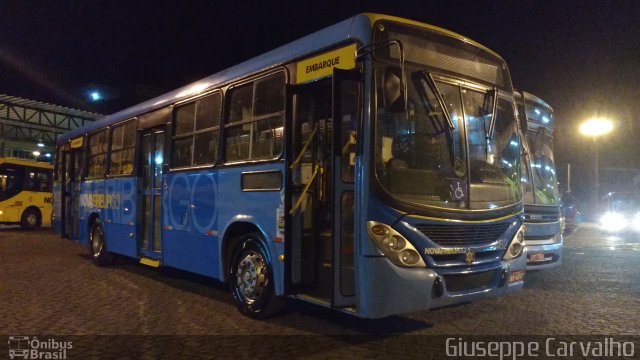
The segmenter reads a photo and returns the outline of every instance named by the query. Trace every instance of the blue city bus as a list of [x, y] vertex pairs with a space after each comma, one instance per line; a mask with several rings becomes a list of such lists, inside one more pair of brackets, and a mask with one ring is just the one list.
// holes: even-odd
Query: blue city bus
[[53, 223], [61, 235], [88, 245], [96, 265], [111, 265], [115, 254], [137, 259], [145, 265], [178, 268], [227, 282], [241, 312], [255, 318], [271, 315], [281, 308], [284, 298], [296, 298], [369, 319], [450, 305], [484, 297], [503, 295], [522, 288], [525, 272], [523, 216], [520, 177], [520, 143], [512, 85], [507, 65], [498, 54], [462, 36], [434, 26], [384, 15], [360, 14], [187, 86], [119, 112], [58, 137]]
[[553, 147], [553, 109], [543, 100], [527, 92], [519, 91], [515, 93], [521, 127], [525, 140], [525, 149], [522, 164], [522, 171], [523, 199], [525, 211], [525, 245], [527, 252], [527, 270], [544, 269], [558, 267], [562, 262], [563, 240], [561, 221], [561, 203], [554, 160]]

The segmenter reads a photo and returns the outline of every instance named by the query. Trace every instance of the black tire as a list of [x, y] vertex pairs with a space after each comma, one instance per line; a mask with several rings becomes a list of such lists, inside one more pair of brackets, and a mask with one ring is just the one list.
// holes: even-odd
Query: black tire
[[27, 208], [23, 213], [21, 217], [21, 228], [24, 230], [32, 231], [40, 228], [42, 219], [41, 218], [41, 214], [39, 210], [32, 208]]
[[258, 319], [270, 317], [281, 311], [284, 307], [284, 299], [275, 295], [272, 267], [260, 234], [253, 233], [241, 237], [234, 243], [238, 244], [231, 258], [229, 269], [229, 286], [239, 310], [247, 316]]
[[89, 246], [92, 257], [92, 261], [98, 266], [106, 266], [111, 265], [115, 262], [115, 257], [110, 253], [107, 250], [104, 240], [104, 234], [103, 227], [99, 218], [93, 222], [90, 231]]

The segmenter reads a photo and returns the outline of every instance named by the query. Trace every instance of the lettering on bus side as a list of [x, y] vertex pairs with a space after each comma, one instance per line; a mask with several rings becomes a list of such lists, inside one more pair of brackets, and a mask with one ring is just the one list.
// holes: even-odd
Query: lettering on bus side
[[45, 196], [44, 199], [44, 203], [47, 204], [51, 204], [52, 202], [52, 197], [50, 196]]
[[121, 198], [120, 194], [82, 194], [79, 199], [81, 207], [98, 208], [103, 209], [119, 209], [121, 205]]
[[314, 71], [316, 71], [329, 67], [334, 67], [340, 64], [340, 56], [338, 56], [310, 65], [306, 65], [306, 73], [308, 74]]
[[324, 77], [332, 75], [334, 68], [347, 69], [353, 69], [356, 65], [355, 60], [356, 44], [347, 46], [306, 59], [299, 61], [296, 65], [296, 83], [299, 84], [318, 79]]

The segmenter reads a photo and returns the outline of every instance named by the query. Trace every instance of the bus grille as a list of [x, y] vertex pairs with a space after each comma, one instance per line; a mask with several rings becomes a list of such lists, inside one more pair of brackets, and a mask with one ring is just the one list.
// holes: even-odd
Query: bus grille
[[452, 292], [459, 292], [482, 288], [490, 285], [497, 271], [493, 270], [478, 273], [455, 275], [444, 275], [447, 291]]
[[442, 246], [453, 246], [474, 245], [491, 243], [497, 240], [507, 229], [511, 223], [498, 223], [496, 224], [468, 225], [417, 225], [416, 228], [423, 233], [433, 241]]

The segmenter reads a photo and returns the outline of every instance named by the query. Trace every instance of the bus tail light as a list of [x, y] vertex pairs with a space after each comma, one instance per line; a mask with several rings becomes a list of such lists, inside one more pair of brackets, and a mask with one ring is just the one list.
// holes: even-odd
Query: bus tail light
[[418, 252], [412, 244], [403, 236], [394, 230], [389, 226], [385, 224], [373, 221], [368, 221], [367, 228], [369, 236], [373, 241], [377, 248], [395, 265], [403, 267], [426, 267], [426, 265]]
[[510, 260], [519, 257], [523, 253], [524, 249], [524, 239], [525, 227], [526, 226], [522, 225], [511, 242], [503, 258], [505, 260]]

